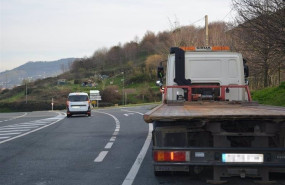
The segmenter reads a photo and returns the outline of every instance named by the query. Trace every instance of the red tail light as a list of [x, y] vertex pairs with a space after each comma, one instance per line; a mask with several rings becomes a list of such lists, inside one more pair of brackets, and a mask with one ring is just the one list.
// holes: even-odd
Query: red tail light
[[181, 162], [190, 161], [190, 152], [188, 151], [154, 151], [153, 155], [154, 159], [154, 161], [161, 162]]

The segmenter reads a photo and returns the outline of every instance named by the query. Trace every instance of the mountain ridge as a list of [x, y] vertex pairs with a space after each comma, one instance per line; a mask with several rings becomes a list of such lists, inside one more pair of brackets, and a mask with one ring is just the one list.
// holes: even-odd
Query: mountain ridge
[[23, 80], [34, 80], [41, 79], [49, 77], [56, 76], [63, 73], [67, 71], [69, 71], [71, 65], [74, 61], [78, 59], [79, 58], [64, 58], [59, 60], [51, 61], [30, 61], [26, 63], [11, 70], [7, 70], [2, 72], [0, 72], [0, 88], [12, 88], [21, 84]]

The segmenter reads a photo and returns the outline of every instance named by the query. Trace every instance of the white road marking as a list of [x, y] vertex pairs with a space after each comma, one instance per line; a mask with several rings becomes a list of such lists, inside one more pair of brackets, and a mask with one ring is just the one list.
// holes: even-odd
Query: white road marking
[[113, 135], [110, 140], [111, 141], [115, 141], [116, 139], [115, 135], [114, 137]]
[[[152, 135], [153, 125], [151, 124], [147, 124], [149, 125], [149, 129], [147, 137], [143, 146], [134, 163], [132, 167], [126, 177], [122, 184], [123, 185], [132, 185], [135, 178], [138, 172], [146, 154], [152, 139]], [[132, 111], [122, 110], [124, 111], [136, 113], [142, 115], [144, 115], [141, 113]]]
[[[115, 120], [116, 126], [115, 130], [111, 138], [110, 137], [110, 142], [107, 143], [105, 147], [105, 149], [111, 149], [111, 148], [114, 143], [116, 139], [116, 135], [118, 135], [120, 128], [120, 123], [119, 121], [116, 117], [111, 114], [103, 112], [95, 111], [98, 113], [100, 113], [105, 114], [110, 116]], [[107, 151], [102, 151], [99, 155], [94, 161], [95, 162], [102, 162], [104, 158], [107, 154], [109, 152]], [[103, 157], [100, 158], [100, 155], [103, 156], [105, 156]]]
[[11, 118], [12, 119], [0, 121], [0, 123], [3, 122], [4, 122], [16, 119], [22, 117], [26, 116], [27, 114], [28, 113], [24, 113], [23, 115]]
[[49, 122], [45, 122], [44, 124], [42, 123], [22, 123], [19, 125], [35, 125], [36, 126], [37, 125], [42, 126], [40, 125], [44, 125]]
[[0, 137], [0, 139], [6, 139], [11, 137]]
[[19, 130], [20, 129], [25, 131], [26, 129], [26, 131], [29, 130], [31, 129], [29, 129], [23, 128], [25, 129], [17, 128], [0, 128], [0, 131], [5, 130]]
[[24, 130], [0, 130], [0, 133], [11, 132], [11, 131], [14, 132], [19, 132], [28, 131], [30, 129], [26, 130], [28, 129]]
[[[61, 113], [57, 112], [58, 116], [54, 117], [57, 119], [54, 121], [53, 121], [50, 123], [41, 127], [35, 129], [25, 133], [9, 138], [5, 139], [7, 140], [0, 141], [0, 144], [6, 143], [7, 142], [18, 138], [29, 134], [37, 131], [52, 125], [56, 123], [65, 118], [65, 113], [63, 116]], [[8, 128], [3, 128], [6, 129]], [[19, 128], [18, 126], [17, 128]], [[21, 128], [23, 128], [22, 126]]]
[[95, 162], [102, 162], [107, 154], [109, 152], [107, 151], [101, 151], [98, 156], [94, 161]]
[[9, 133], [0, 133], [0, 136], [10, 135], [14, 135], [21, 134], [21, 132], [11, 132]]
[[128, 115], [129, 114], [125, 114], [123, 115], [127, 117]]
[[15, 119], [26, 116], [27, 114], [28, 113], [24, 113], [23, 115], [13, 118]]
[[26, 126], [22, 125], [24, 126], [19, 125], [16, 125], [12, 126], [6, 126], [2, 128], [35, 128], [39, 126]]
[[114, 142], [108, 142], [105, 147], [105, 149], [110, 149], [112, 147], [113, 143]]

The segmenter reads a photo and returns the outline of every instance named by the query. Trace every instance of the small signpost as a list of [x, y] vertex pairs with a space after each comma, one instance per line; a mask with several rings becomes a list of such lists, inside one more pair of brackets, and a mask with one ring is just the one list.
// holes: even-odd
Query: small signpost
[[92, 102], [93, 103], [95, 101], [97, 105], [98, 108], [99, 106], [99, 101], [102, 100], [100, 95], [100, 91], [98, 90], [90, 90], [90, 99]]
[[53, 110], [53, 104], [54, 106], [53, 97], [52, 99], [51, 105], [52, 107], [52, 112]]

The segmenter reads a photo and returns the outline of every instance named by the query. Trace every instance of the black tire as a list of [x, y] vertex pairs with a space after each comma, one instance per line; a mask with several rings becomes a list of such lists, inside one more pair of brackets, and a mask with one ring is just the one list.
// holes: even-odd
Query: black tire
[[86, 114], [90, 117], [91, 115], [91, 113]]

